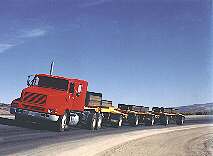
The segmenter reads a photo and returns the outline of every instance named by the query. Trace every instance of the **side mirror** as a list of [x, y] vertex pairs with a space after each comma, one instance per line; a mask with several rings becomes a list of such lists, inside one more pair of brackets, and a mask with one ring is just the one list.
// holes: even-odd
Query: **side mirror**
[[82, 92], [82, 85], [81, 83], [78, 87], [78, 89], [76, 95], [78, 97], [79, 97], [81, 92]]

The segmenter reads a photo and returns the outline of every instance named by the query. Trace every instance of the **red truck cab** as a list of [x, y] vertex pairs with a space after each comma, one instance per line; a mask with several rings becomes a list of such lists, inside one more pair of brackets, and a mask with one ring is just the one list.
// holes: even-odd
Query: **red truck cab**
[[[61, 126], [62, 122], [70, 122], [71, 119], [70, 116], [72, 116], [73, 120], [77, 120], [75, 115], [80, 114], [84, 111], [85, 101], [87, 91], [88, 81], [71, 78], [66, 78], [59, 76], [55, 76], [44, 74], [36, 74], [28, 77], [28, 87], [22, 90], [21, 97], [17, 99], [12, 102], [10, 112], [15, 115], [16, 121], [26, 117], [37, 118], [47, 120], [54, 121], [59, 123], [59, 128], [65, 129]], [[79, 122], [79, 117], [77, 117], [77, 118]], [[69, 117], [70, 119], [66, 119]]]

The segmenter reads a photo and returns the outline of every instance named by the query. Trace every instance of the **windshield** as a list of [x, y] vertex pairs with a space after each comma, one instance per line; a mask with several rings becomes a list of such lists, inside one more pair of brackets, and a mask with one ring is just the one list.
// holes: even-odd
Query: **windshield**
[[67, 90], [68, 88], [68, 81], [63, 79], [57, 78], [48, 77], [44, 76], [35, 76], [31, 81], [30, 85], [33, 86], [43, 87], [47, 88], [51, 88], [61, 90]]

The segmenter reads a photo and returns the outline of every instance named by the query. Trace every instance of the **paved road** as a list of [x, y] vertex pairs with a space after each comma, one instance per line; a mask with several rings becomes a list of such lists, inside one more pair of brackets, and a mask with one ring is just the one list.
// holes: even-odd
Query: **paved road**
[[[69, 130], [62, 133], [54, 132], [50, 129], [44, 125], [32, 124], [28, 124], [24, 126], [16, 125], [16, 124], [13, 119], [8, 119], [8, 117], [0, 117], [0, 155], [6, 155], [13, 154], [28, 150], [34, 149], [40, 147], [63, 142], [79, 140], [87, 138], [91, 138], [95, 136], [100, 136], [114, 134], [118, 133], [118, 134], [127, 132], [132, 131], [148, 129], [162, 129], [166, 127], [164, 126], [159, 126], [161, 125], [150, 127], [141, 126], [135, 127], [124, 126], [121, 128], [115, 128], [107, 127], [102, 129], [98, 131], [91, 132], [91, 131], [85, 129], [73, 128]], [[193, 119], [187, 120], [185, 125], [189, 125], [203, 123], [207, 123], [212, 122], [212, 120], [208, 118], [206, 119]], [[177, 125], [173, 124], [175, 125], [169, 125], [169, 127], [174, 127]]]

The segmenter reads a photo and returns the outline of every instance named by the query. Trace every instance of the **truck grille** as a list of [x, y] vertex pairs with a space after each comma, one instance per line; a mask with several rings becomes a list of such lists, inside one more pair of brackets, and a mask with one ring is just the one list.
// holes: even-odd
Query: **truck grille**
[[36, 111], [44, 111], [45, 109], [46, 108], [33, 106], [27, 105], [22, 105], [24, 106], [24, 110], [25, 109]]
[[37, 104], [42, 105], [46, 103], [47, 96], [46, 95], [34, 93], [26, 92], [23, 96], [22, 98], [23, 102], [28, 103]]

